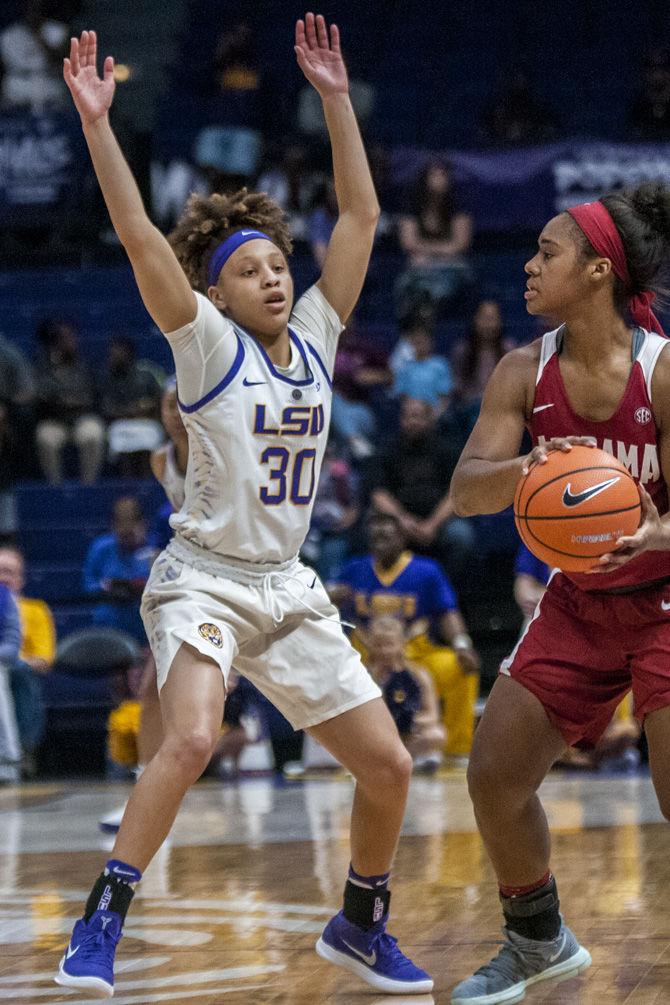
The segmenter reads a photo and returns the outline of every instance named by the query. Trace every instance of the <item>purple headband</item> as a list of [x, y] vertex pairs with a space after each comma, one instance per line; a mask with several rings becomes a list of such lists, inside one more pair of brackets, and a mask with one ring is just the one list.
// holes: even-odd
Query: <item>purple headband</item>
[[208, 267], [207, 276], [209, 285], [215, 285], [223, 267], [232, 254], [243, 244], [251, 240], [259, 239], [272, 240], [268, 235], [257, 230], [241, 230], [232, 234], [216, 247], [211, 257]]

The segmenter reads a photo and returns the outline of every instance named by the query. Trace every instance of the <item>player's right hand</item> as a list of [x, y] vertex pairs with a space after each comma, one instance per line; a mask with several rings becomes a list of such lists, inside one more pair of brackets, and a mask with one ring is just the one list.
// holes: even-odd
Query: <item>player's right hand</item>
[[531, 467], [535, 464], [542, 464], [546, 463], [549, 452], [559, 450], [564, 452], [568, 452], [572, 449], [572, 445], [580, 445], [590, 447], [596, 447], [597, 443], [594, 437], [584, 436], [570, 436], [568, 437], [556, 437], [549, 440], [545, 443], [537, 446], [523, 459], [522, 468], [522, 476], [527, 475]]
[[64, 58], [63, 75], [83, 124], [91, 124], [107, 114], [112, 103], [115, 89], [113, 56], [105, 57], [102, 78], [98, 75], [96, 64], [97, 60], [97, 40], [95, 31], [83, 31], [79, 40], [72, 38], [69, 58]]

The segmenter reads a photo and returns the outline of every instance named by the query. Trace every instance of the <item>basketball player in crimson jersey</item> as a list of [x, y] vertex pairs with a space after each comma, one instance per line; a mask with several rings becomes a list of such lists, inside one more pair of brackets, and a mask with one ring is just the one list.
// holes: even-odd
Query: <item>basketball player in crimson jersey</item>
[[[465, 447], [451, 483], [455, 510], [462, 516], [499, 511], [511, 504], [519, 477], [553, 450], [570, 450], [573, 443], [588, 443], [609, 451], [625, 463], [640, 487], [644, 520], [634, 536], [621, 539], [593, 573], [554, 574], [523, 637], [503, 664], [475, 737], [468, 777], [478, 825], [498, 878], [507, 939], [498, 955], [457, 986], [451, 998], [454, 1005], [491, 1005], [521, 1001], [527, 986], [545, 979], [579, 973], [590, 965], [590, 956], [562, 921], [555, 881], [550, 870], [550, 841], [546, 817], [536, 794], [541, 781], [567, 745], [595, 745], [624, 695], [632, 688], [636, 715], [647, 733], [652, 776], [662, 811], [670, 818], [670, 524], [666, 481], [670, 474], [670, 352], [651, 305], [669, 257], [670, 190], [650, 182], [634, 190], [613, 195], [557, 215], [542, 229], [537, 253], [527, 264], [527, 312], [563, 322], [539, 340], [502, 358], [488, 385], [478, 421]], [[517, 456], [525, 425], [535, 446], [527, 457]]]

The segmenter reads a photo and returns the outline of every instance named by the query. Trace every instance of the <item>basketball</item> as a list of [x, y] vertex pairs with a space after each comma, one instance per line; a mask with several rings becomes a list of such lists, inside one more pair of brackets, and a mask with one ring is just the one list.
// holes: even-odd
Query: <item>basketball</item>
[[515, 523], [523, 542], [536, 557], [550, 566], [566, 571], [583, 572], [593, 568], [600, 556], [612, 550], [618, 538], [635, 532], [640, 523], [641, 503], [637, 485], [626, 468], [610, 454], [598, 449], [577, 445], [568, 452], [550, 451], [546, 464], [535, 463], [517, 485], [514, 502]]

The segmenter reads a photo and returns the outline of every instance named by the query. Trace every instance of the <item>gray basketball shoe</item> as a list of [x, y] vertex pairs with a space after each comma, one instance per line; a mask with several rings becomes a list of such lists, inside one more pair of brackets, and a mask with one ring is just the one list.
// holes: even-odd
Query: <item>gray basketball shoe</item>
[[451, 999], [452, 1005], [511, 1005], [525, 998], [525, 989], [538, 982], [550, 979], [564, 980], [580, 973], [591, 965], [590, 953], [579, 944], [570, 929], [562, 924], [558, 937], [550, 942], [530, 940], [508, 929], [502, 928], [506, 939], [498, 955], [455, 988]]

